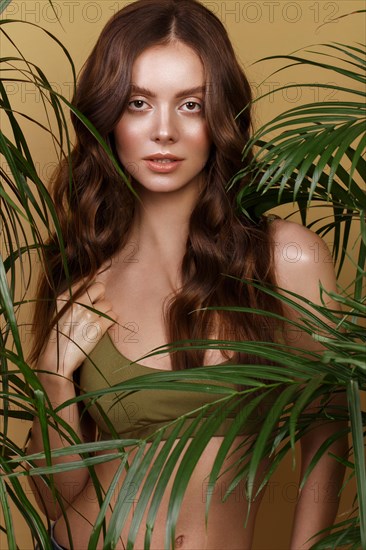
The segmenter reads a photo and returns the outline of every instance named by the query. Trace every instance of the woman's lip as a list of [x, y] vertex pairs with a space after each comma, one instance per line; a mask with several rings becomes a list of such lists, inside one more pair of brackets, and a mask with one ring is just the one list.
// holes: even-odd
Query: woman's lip
[[165, 159], [178, 161], [183, 160], [183, 159], [172, 154], [168, 153], [157, 153], [147, 157], [146, 156], [144, 160], [163, 160]]
[[[161, 173], [170, 173], [174, 171], [179, 167], [183, 160], [175, 158], [173, 159], [166, 157], [158, 157], [154, 160], [153, 158], [145, 159], [146, 164], [149, 169], [154, 172]], [[164, 158], [169, 160], [169, 162], [161, 162]], [[160, 163], [159, 161], [160, 158]]]

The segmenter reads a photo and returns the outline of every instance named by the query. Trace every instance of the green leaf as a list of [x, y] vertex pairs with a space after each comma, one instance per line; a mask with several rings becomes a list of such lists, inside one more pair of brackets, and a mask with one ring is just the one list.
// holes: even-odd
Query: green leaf
[[15, 531], [9, 504], [7, 494], [7, 488], [3, 478], [0, 477], [0, 502], [5, 523], [6, 529], [8, 546], [9, 550], [17, 550], [17, 547], [15, 539]]
[[117, 485], [123, 472], [126, 467], [126, 463], [129, 456], [126, 453], [120, 462], [120, 463], [114, 475], [106, 493], [104, 500], [101, 506], [96, 520], [94, 524], [93, 530], [89, 540], [88, 550], [94, 550], [97, 546], [97, 545], [101, 530], [105, 521], [106, 513], [110, 504], [112, 498], [117, 487]]
[[[322, 382], [324, 377], [317, 377], [307, 383], [303, 390], [301, 394], [296, 401], [291, 411], [289, 427], [290, 427], [290, 436], [291, 446], [294, 453], [295, 451], [295, 432], [300, 414], [303, 410], [305, 406], [309, 404], [314, 396], [315, 391], [319, 388], [319, 386]], [[293, 467], [295, 465], [293, 461]]]
[[360, 522], [360, 527], [361, 547], [366, 549], [366, 466], [365, 457], [364, 434], [361, 407], [359, 386], [357, 380], [355, 379], [349, 381], [347, 390], [348, 404], [350, 412], [351, 429], [354, 451], [354, 457], [358, 495]]
[[206, 528], [207, 528], [209, 509], [212, 497], [214, 493], [216, 483], [222, 467], [235, 439], [237, 436], [240, 428], [243, 427], [250, 416], [257, 408], [260, 404], [263, 401], [269, 396], [272, 390], [269, 390], [256, 397], [251, 399], [241, 412], [235, 418], [232, 424], [225, 435], [212, 467], [207, 485], [207, 492], [205, 493], [206, 507]]
[[143, 486], [136, 505], [135, 508], [128, 535], [126, 550], [132, 549], [137, 535], [138, 530], [141, 524], [149, 502], [164, 466], [173, 448], [177, 438], [180, 433], [185, 421], [184, 418], [177, 422], [172, 432], [170, 437], [164, 444], [157, 457], [154, 457], [152, 467]]
[[[176, 432], [172, 433], [167, 440], [167, 445], [175, 445], [161, 473], [152, 498], [146, 521], [146, 525], [144, 549], [150, 550], [151, 538], [160, 505], [173, 472], [178, 462], [187, 443], [194, 433], [201, 420], [200, 416], [197, 416], [180, 437], [177, 441], [176, 436]], [[169, 536], [168, 525], [166, 535]]]
[[[133, 500], [126, 497], [130, 494], [130, 485], [135, 483], [138, 487], [140, 478], [139, 471], [139, 467], [143, 461], [144, 455], [146, 448], [146, 444], [141, 444], [140, 448], [133, 461], [131, 466], [130, 466], [118, 495], [109, 523], [103, 546], [107, 550], [113, 550], [118, 542], [122, 529], [129, 511], [132, 505]], [[146, 455], [150, 458], [155, 454], [155, 447], [153, 446], [147, 451]], [[137, 479], [135, 481], [135, 475]]]
[[0, 15], [4, 10], [5, 12], [5, 10], [11, 2], [13, 0], [0, 0]]
[[251, 502], [253, 498], [253, 490], [254, 490], [257, 473], [261, 462], [265, 455], [265, 451], [267, 447], [268, 441], [280, 418], [284, 409], [291, 401], [291, 400], [300, 387], [300, 384], [293, 384], [283, 390], [274, 403], [266, 417], [253, 447], [253, 451], [249, 466], [247, 481], [248, 491], [248, 501]]

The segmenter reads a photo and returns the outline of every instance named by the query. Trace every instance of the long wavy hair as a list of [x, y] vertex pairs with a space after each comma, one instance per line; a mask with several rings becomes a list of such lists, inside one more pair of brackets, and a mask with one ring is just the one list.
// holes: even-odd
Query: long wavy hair
[[[129, 102], [133, 62], [148, 47], [180, 41], [191, 47], [199, 56], [204, 66], [206, 82], [205, 101], [205, 116], [212, 144], [209, 160], [205, 168], [205, 186], [190, 217], [189, 233], [181, 266], [182, 285], [165, 303], [165, 323], [168, 342], [215, 337], [233, 340], [274, 341], [277, 327], [266, 315], [206, 309], [212, 307], [241, 306], [280, 313], [282, 309], [279, 302], [249, 283], [254, 281], [263, 285], [274, 285], [273, 252], [267, 219], [252, 221], [243, 215], [237, 204], [237, 194], [247, 182], [243, 179], [233, 187], [227, 184], [242, 167], [241, 152], [251, 132], [250, 86], [238, 62], [224, 26], [216, 16], [196, 0], [138, 0], [119, 11], [105, 26], [80, 75], [73, 103], [92, 123], [115, 153], [113, 131]], [[74, 299], [85, 289], [103, 263], [124, 246], [134, 213], [135, 198], [102, 148], [77, 116], [71, 116], [77, 139], [70, 158], [60, 165], [53, 182], [52, 193], [63, 235], [67, 268], [55, 235], [45, 248], [45, 270], [40, 279], [34, 317], [34, 345], [30, 360], [36, 360], [60, 315], [56, 315], [55, 298], [72, 283], [82, 279], [86, 282]], [[173, 370], [203, 365], [204, 350], [186, 348], [171, 355]], [[232, 359], [240, 361], [249, 359], [237, 353]], [[251, 361], [262, 362], [257, 358], [250, 357]]]

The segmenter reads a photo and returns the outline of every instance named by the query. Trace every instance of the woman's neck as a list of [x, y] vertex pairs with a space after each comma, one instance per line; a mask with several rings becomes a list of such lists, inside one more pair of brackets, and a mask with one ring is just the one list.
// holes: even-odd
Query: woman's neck
[[137, 244], [139, 261], [146, 265], [153, 266], [166, 273], [171, 280], [175, 280], [185, 252], [189, 229], [189, 222], [191, 213], [197, 200], [197, 196], [172, 193], [151, 194], [147, 195], [139, 193], [142, 202], [136, 202], [135, 213], [128, 241]]

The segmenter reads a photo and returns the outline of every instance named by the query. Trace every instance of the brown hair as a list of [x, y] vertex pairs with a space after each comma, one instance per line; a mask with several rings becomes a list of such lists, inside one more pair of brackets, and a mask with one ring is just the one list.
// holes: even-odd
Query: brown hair
[[[281, 312], [281, 305], [268, 295], [237, 279], [271, 285], [275, 283], [268, 225], [265, 219], [255, 223], [243, 215], [237, 205], [237, 194], [247, 182], [243, 179], [229, 188], [230, 179], [242, 168], [241, 152], [251, 130], [250, 106], [251, 96], [250, 87], [237, 61], [225, 28], [216, 16], [196, 0], [138, 0], [119, 11], [106, 25], [82, 71], [73, 103], [94, 125], [115, 153], [113, 130], [123, 113], [129, 99], [133, 63], [140, 53], [151, 46], [177, 40], [193, 48], [202, 60], [206, 77], [205, 116], [213, 146], [205, 170], [206, 184], [191, 215], [186, 251], [182, 263], [182, 286], [166, 304], [165, 315], [168, 341], [209, 338], [212, 334], [212, 327], [216, 326], [222, 339], [269, 341], [274, 339], [275, 326], [267, 316], [227, 311], [198, 310], [212, 306], [238, 306]], [[102, 264], [124, 245], [134, 212], [134, 197], [101, 147], [77, 116], [71, 116], [76, 133], [76, 144], [71, 154], [72, 177], [70, 182], [68, 161], [61, 165], [53, 183], [53, 195], [63, 235], [68, 268], [72, 283], [85, 277], [86, 283], [92, 279]], [[54, 237], [45, 250], [45, 272], [40, 281], [35, 314], [35, 342], [31, 358], [36, 359], [55, 322], [55, 297], [70, 284], [58, 243]], [[172, 354], [173, 370], [202, 365], [204, 351], [188, 349]], [[240, 360], [246, 359], [238, 354], [234, 358]]]

